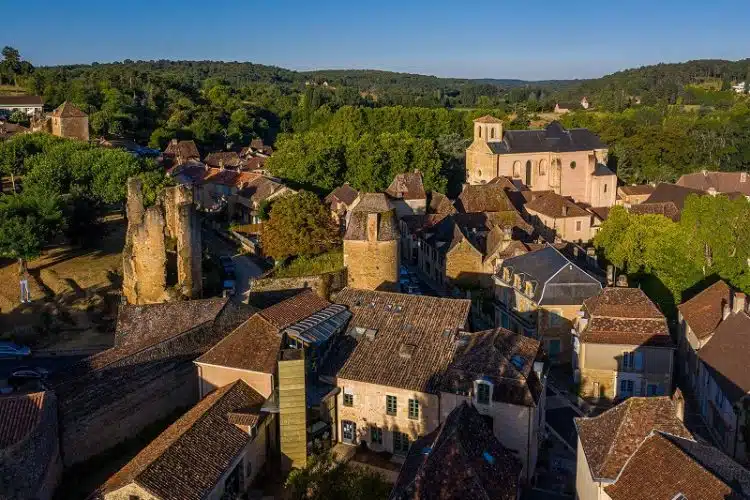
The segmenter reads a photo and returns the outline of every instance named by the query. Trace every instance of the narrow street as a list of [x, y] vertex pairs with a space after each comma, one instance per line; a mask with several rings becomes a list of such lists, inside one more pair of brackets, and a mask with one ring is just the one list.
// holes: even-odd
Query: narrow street
[[251, 280], [259, 276], [263, 273], [263, 269], [254, 261], [252, 257], [240, 253], [240, 248], [233, 242], [225, 239], [218, 235], [215, 231], [208, 229], [204, 229], [202, 233], [204, 247], [208, 249], [210, 253], [216, 257], [225, 256], [231, 257], [235, 265], [236, 283], [236, 292], [233, 299], [240, 302], [247, 302], [249, 294]]

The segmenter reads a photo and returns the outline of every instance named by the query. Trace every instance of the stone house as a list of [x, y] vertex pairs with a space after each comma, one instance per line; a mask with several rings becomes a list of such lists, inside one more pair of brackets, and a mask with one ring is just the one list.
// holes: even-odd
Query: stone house
[[198, 379], [193, 361], [251, 316], [254, 311], [250, 306], [237, 304], [225, 298], [124, 306], [119, 309], [114, 347], [86, 358], [69, 368], [64, 375], [53, 381], [52, 387], [58, 397], [61, 452], [66, 467], [87, 460], [134, 436], [145, 427], [165, 418], [178, 409], [195, 404], [198, 397]]
[[346, 230], [347, 214], [358, 200], [359, 196], [359, 192], [353, 188], [347, 183], [342, 184], [344, 185], [338, 187], [326, 196], [324, 201], [330, 208], [332, 216], [341, 229], [342, 235]]
[[483, 418], [494, 435], [522, 464], [522, 483], [530, 484], [536, 468], [539, 445], [543, 442], [545, 431], [545, 389], [548, 365], [539, 341], [501, 328], [461, 336], [451, 363], [442, 378], [440, 397], [441, 421], [447, 421], [452, 410], [467, 403], [474, 407]]
[[8, 116], [17, 111], [19, 111], [29, 116], [42, 113], [43, 109], [43, 101], [41, 96], [21, 95], [0, 95], [0, 110], [1, 114], [7, 114]]
[[554, 247], [547, 246], [540, 249], [504, 260], [494, 275], [495, 324], [530, 337], [540, 339], [553, 363], [569, 362], [573, 355], [573, 340], [570, 332], [581, 306], [585, 300], [599, 293], [602, 288], [601, 281], [588, 273]]
[[750, 378], [747, 373], [746, 358], [750, 348], [747, 338], [750, 334], [750, 318], [745, 294], [731, 291], [725, 283], [719, 281], [679, 307], [681, 324], [679, 341], [680, 347], [680, 367], [684, 375], [685, 383], [691, 388], [706, 426], [721, 449], [736, 460], [744, 464], [748, 463], [748, 446], [746, 436], [743, 430], [750, 418], [747, 408], [748, 395], [750, 391]]
[[57, 397], [50, 391], [22, 394], [16, 394], [0, 397], [0, 476], [0, 497], [9, 500], [24, 500], [32, 498], [40, 500], [51, 500], [61, 477], [62, 467], [59, 444], [57, 413]]
[[670, 336], [666, 318], [640, 288], [607, 287], [598, 294], [585, 300], [576, 321], [572, 364], [576, 378], [580, 378], [582, 394], [594, 398], [622, 399], [634, 396], [651, 396], [671, 394], [675, 346]]
[[592, 214], [569, 199], [552, 192], [548, 192], [525, 204], [524, 208], [537, 231], [548, 241], [554, 241], [559, 238], [566, 241], [579, 242], [589, 242], [595, 234], [592, 225]]
[[194, 141], [188, 140], [179, 141], [176, 139], [172, 139], [163, 153], [163, 157], [171, 167], [182, 165], [191, 162], [200, 162], [200, 154]]
[[622, 205], [628, 208], [633, 205], [637, 205], [647, 200], [656, 189], [655, 185], [647, 184], [641, 185], [629, 185], [619, 186], [617, 189], [617, 204]]
[[[200, 398], [204, 397], [218, 388], [237, 380], [242, 380], [264, 397], [269, 398], [278, 387], [278, 368], [277, 364], [281, 350], [287, 347], [289, 340], [285, 340], [285, 331], [308, 318], [325, 311], [324, 315], [326, 320], [335, 315], [331, 309], [333, 305], [313, 292], [307, 290], [256, 313], [195, 361], [198, 371]], [[324, 349], [318, 344], [319, 351], [315, 352], [308, 351], [306, 359], [308, 363], [316, 363], [325, 355]]]
[[686, 201], [689, 196], [694, 194], [700, 196], [708, 194], [700, 190], [667, 183], [659, 183], [646, 200], [638, 204], [629, 206], [629, 212], [637, 214], [658, 214], [663, 215], [675, 221], [679, 221]]
[[67, 100], [51, 113], [47, 115], [36, 115], [32, 120], [31, 127], [33, 132], [46, 132], [59, 137], [75, 139], [85, 141], [89, 141], [89, 132], [88, 115]]
[[750, 173], [746, 172], [721, 172], [702, 170], [703, 171], [690, 174], [685, 174], [678, 179], [676, 185], [704, 191], [710, 194], [728, 194], [739, 193], [750, 198]]
[[358, 200], [349, 213], [347, 227], [343, 240], [343, 262], [348, 271], [348, 286], [355, 288], [375, 290], [398, 290], [400, 258], [400, 236], [395, 207], [386, 195], [381, 193], [360, 193]]
[[207, 155], [203, 161], [207, 165], [212, 168], [222, 169], [220, 168], [239, 170], [242, 162], [240, 156], [237, 152], [229, 151], [219, 151], [217, 152], [212, 152]]
[[511, 255], [507, 250], [511, 250], [514, 241], [530, 241], [533, 230], [516, 211], [503, 213], [486, 213], [454, 214], [447, 217], [434, 226], [426, 228], [418, 233], [419, 248], [417, 264], [421, 272], [442, 287], [464, 289], [492, 287], [492, 276], [503, 260]]
[[670, 500], [690, 498], [717, 500], [728, 498], [746, 498], [750, 492], [750, 473], [715, 448], [696, 442], [683, 424], [684, 403], [679, 393], [672, 398], [667, 397], [631, 398], [596, 417], [575, 419], [578, 435], [576, 497], [582, 500]]
[[240, 171], [223, 168], [214, 168], [202, 163], [193, 161], [173, 167], [169, 172], [178, 184], [192, 186], [194, 195], [194, 202], [198, 207], [208, 211], [219, 211], [229, 206], [231, 202], [235, 201], [240, 191], [262, 176], [260, 173]]
[[595, 134], [586, 129], [565, 129], [557, 122], [553, 122], [542, 130], [515, 130], [503, 131], [502, 122], [490, 115], [474, 120], [474, 139], [466, 152], [466, 177], [469, 184], [484, 184], [499, 176], [507, 176], [522, 182], [531, 189], [536, 191], [551, 190], [560, 195], [570, 197], [576, 202], [598, 207], [615, 205], [617, 179], [615, 174], [606, 167], [608, 149]]
[[260, 175], [244, 182], [236, 195], [229, 198], [228, 213], [230, 219], [245, 224], [261, 225], [263, 221], [261, 218], [261, 208], [266, 204], [282, 196], [296, 192], [276, 179]]
[[391, 199], [394, 205], [398, 217], [400, 218], [406, 215], [412, 215], [425, 214], [427, 206], [427, 195], [424, 188], [422, 173], [417, 169], [415, 172], [397, 174], [392, 182], [385, 192]]
[[389, 500], [414, 500], [438, 498], [489, 498], [501, 500], [516, 500], [520, 493], [521, 462], [493, 434], [491, 429], [474, 407], [464, 403], [452, 410], [440, 427], [416, 442], [409, 451]]
[[264, 466], [271, 443], [276, 442], [276, 415], [260, 410], [266, 399], [240, 379], [218, 389], [202, 400], [162, 433], [105, 483], [97, 495], [106, 500], [131, 500], [135, 499], [162, 500], [177, 498], [202, 498], [209, 499], [238, 498], [247, 490]]
[[365, 442], [370, 449], [405, 456], [412, 443], [438, 428], [441, 421], [440, 389], [441, 375], [451, 362], [459, 335], [468, 327], [470, 301], [345, 288], [335, 296], [335, 302], [347, 307], [352, 314], [345, 334], [338, 336], [320, 373], [322, 381], [335, 385], [340, 391], [336, 397], [336, 435], [341, 443], [355, 446]]

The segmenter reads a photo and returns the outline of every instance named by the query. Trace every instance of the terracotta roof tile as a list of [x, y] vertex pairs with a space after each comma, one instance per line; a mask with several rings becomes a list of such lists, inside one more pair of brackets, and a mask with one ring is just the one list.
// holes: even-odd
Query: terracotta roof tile
[[421, 171], [412, 172], [397, 174], [392, 182], [385, 192], [391, 197], [408, 200], [426, 200], [427, 196], [425, 191]]
[[430, 197], [430, 203], [428, 209], [428, 214], [448, 214], [455, 213], [456, 211], [455, 207], [448, 197], [438, 192], [432, 191]]
[[666, 318], [640, 288], [603, 288], [601, 293], [584, 301], [583, 308], [588, 316], [588, 323], [580, 338], [581, 342], [607, 344], [639, 345], [661, 347], [674, 347], [668, 328]]
[[502, 212], [516, 210], [501, 184], [484, 184], [482, 185], [465, 185], [463, 190], [456, 201], [456, 207], [458, 211], [466, 213], [477, 212]]
[[262, 310], [258, 314], [276, 328], [281, 330], [329, 306], [331, 303], [310, 290], [305, 290], [294, 296], [275, 305]]
[[668, 397], [632, 397], [596, 417], [575, 419], [580, 441], [593, 478], [596, 480], [615, 479], [641, 443], [653, 431], [662, 431], [681, 437], [691, 439], [691, 435], [677, 416], [675, 403]]
[[534, 369], [534, 362], [543, 358], [540, 341], [501, 328], [468, 334], [459, 341], [459, 346], [453, 360], [447, 370], [441, 385], [443, 391], [453, 393], [468, 394], [472, 391], [474, 380], [483, 379], [491, 381], [494, 385], [493, 400], [517, 405], [536, 406], [542, 391], [542, 385]]
[[214, 168], [218, 168], [222, 167], [229, 168], [240, 168], [241, 161], [238, 152], [210, 152], [204, 160], [204, 163]]
[[264, 398], [242, 381], [237, 381], [211, 393], [168, 428], [103, 485], [102, 491], [108, 493], [132, 483], [136, 483], [158, 498], [165, 500], [200, 500], [215, 487], [232, 462], [250, 440], [250, 434], [230, 421], [230, 414], [238, 410], [263, 405]]
[[502, 120], [490, 115], [485, 115], [483, 116], [478, 118], [472, 121], [475, 123], [502, 123]]
[[746, 196], [750, 196], [750, 173], [746, 172], [725, 172], [704, 171], [702, 172], [682, 175], [676, 185], [703, 191], [707, 191], [713, 188], [719, 193], [732, 193], [739, 192]]
[[655, 186], [648, 184], [644, 184], [642, 185], [625, 185], [618, 188], [622, 193], [629, 196], [636, 195], [640, 196], [652, 194], [655, 190]]
[[723, 280], [719, 280], [689, 300], [684, 302], [678, 306], [678, 309], [696, 337], [702, 339], [712, 334], [722, 320], [723, 309], [725, 304], [730, 304], [732, 293], [730, 288]]
[[346, 232], [344, 236], [344, 240], [355, 240], [362, 241], [367, 240], [368, 236], [367, 231], [367, 222], [369, 214], [379, 214], [378, 221], [378, 241], [389, 241], [398, 239], [400, 235], [395, 210], [391, 202], [384, 193], [360, 193], [360, 201], [351, 210]]
[[[458, 332], [467, 326], [470, 301], [345, 288], [335, 296], [335, 302], [347, 306], [353, 314], [348, 326], [348, 333], [340, 337], [331, 349], [322, 371], [328, 375], [346, 379], [425, 392], [434, 392], [438, 390], [441, 378], [453, 355]], [[373, 339], [366, 336], [365, 330], [375, 331]], [[404, 355], [403, 346], [408, 346], [408, 355]]]
[[613, 484], [605, 487], [606, 494], [613, 500], [673, 500], [681, 494], [688, 499], [713, 500], [723, 500], [729, 498], [748, 498], [750, 494], [750, 472], [714, 448], [690, 440], [656, 432], [646, 438], [624, 467], [617, 481]]
[[77, 107], [71, 103], [66, 101], [51, 113], [51, 116], [56, 117], [70, 118], [75, 117], [87, 117], [88, 115], [82, 111]]
[[328, 203], [332, 203], [335, 199], [348, 206], [352, 205], [359, 195], [359, 192], [353, 188], [347, 183], [345, 183], [332, 191], [324, 200]]
[[200, 158], [200, 154], [194, 141], [190, 140], [185, 140], [183, 141], [171, 140], [164, 152], [165, 156], [172, 156], [181, 159], [182, 161], [186, 161], [190, 159], [199, 160]]
[[47, 397], [47, 393], [43, 392], [24, 394], [17, 394], [0, 397], [0, 450], [7, 448], [25, 438], [41, 422], [43, 414], [43, 406]]
[[464, 403], [452, 411], [440, 428], [414, 443], [411, 448], [390, 497], [391, 500], [462, 499], [483, 499], [514, 500], [518, 498], [522, 463], [499, 442], [485, 421], [475, 408]]
[[589, 212], [584, 209], [569, 199], [552, 192], [536, 198], [526, 204], [524, 208], [528, 211], [532, 211], [554, 218], [583, 217], [590, 216]]
[[731, 314], [719, 324], [711, 338], [704, 347], [698, 351], [698, 357], [709, 370], [713, 372], [716, 383], [720, 385], [726, 397], [734, 403], [738, 401], [750, 392], [750, 371], [747, 364], [748, 354], [750, 350], [750, 315], [745, 311], [740, 311]]

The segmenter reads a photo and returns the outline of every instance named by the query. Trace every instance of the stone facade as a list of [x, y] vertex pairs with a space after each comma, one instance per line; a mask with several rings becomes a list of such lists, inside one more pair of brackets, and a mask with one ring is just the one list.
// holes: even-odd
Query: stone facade
[[[487, 183], [498, 176], [505, 176], [520, 180], [534, 191], [550, 190], [563, 196], [569, 196], [577, 202], [582, 202], [597, 207], [610, 206], [615, 205], [617, 181], [616, 175], [604, 167], [608, 157], [608, 149], [600, 143], [585, 144], [561, 151], [554, 147], [547, 148], [541, 145], [527, 152], [528, 148], [519, 148], [519, 152], [512, 148], [501, 152], [505, 134], [500, 120], [489, 117], [484, 117], [474, 121], [474, 140], [466, 152], [466, 179], [469, 184], [480, 184]], [[526, 132], [530, 133], [543, 131], [513, 131], [512, 133]], [[561, 128], [558, 124], [554, 123], [549, 125]], [[562, 134], [570, 132], [563, 129]]]
[[84, 141], [89, 141], [89, 134], [88, 117], [57, 117], [53, 116], [51, 119], [51, 130], [52, 134], [61, 137], [77, 139]]
[[[130, 304], [146, 304], [164, 302], [175, 296], [182, 296], [186, 298], [199, 298], [202, 292], [201, 253], [201, 241], [200, 224], [192, 202], [192, 190], [186, 186], [168, 187], [154, 205], [145, 209], [141, 181], [137, 178], [130, 178], [128, 182], [128, 195], [127, 206], [128, 226], [125, 246], [123, 252], [123, 295]], [[176, 250], [177, 282], [175, 289], [170, 290], [167, 282], [168, 240], [174, 241]]]
[[370, 290], [398, 291], [400, 256], [400, 237], [394, 209], [390, 205], [380, 208], [367, 208], [369, 203], [360, 204], [352, 214], [343, 243], [343, 257], [344, 265], [347, 269], [349, 287]]

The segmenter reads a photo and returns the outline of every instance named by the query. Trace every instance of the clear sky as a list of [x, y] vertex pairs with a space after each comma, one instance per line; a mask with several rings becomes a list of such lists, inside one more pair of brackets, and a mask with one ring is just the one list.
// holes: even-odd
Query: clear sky
[[379, 0], [374, 1], [308, 0], [144, 0], [105, 1], [77, 0], [3, 0], [0, 46], [12, 45], [35, 65], [101, 62], [129, 59], [237, 60], [276, 65], [292, 69], [369, 68], [469, 78], [563, 79], [596, 77], [621, 69], [660, 62], [673, 62], [706, 58], [738, 59], [750, 57], [750, 0], [628, 0], [515, 0], [511, 1]]

